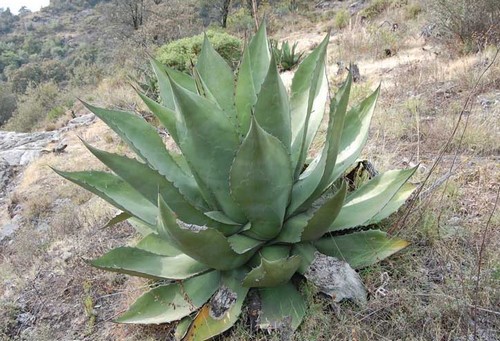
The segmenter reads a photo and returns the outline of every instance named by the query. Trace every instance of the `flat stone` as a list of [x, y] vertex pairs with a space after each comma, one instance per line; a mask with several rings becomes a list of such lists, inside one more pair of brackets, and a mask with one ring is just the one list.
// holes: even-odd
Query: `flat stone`
[[9, 166], [23, 166], [28, 164], [39, 157], [42, 151], [50, 143], [60, 141], [60, 134], [58, 131], [50, 132], [20, 133], [5, 131], [0, 131], [0, 158], [4, 159]]
[[19, 216], [15, 216], [13, 219], [6, 223], [1, 226], [0, 227], [0, 242], [7, 238], [9, 238], [20, 226], [20, 220], [21, 220]]

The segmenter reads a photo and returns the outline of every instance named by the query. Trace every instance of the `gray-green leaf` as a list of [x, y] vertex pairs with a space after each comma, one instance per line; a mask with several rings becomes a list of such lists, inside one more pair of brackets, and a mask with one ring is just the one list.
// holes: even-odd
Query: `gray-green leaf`
[[292, 185], [292, 176], [289, 156], [281, 142], [277, 139], [263, 130], [253, 118], [250, 129], [235, 157], [230, 176], [231, 191], [232, 195], [252, 224], [248, 234], [258, 239], [267, 240], [277, 236], [281, 229]]
[[219, 286], [220, 282], [220, 273], [216, 271], [212, 271], [186, 280], [181, 283], [173, 283], [157, 287], [147, 292], [137, 299], [133, 305], [123, 314], [115, 322], [124, 323], [153, 324], [167, 323], [178, 320], [198, 310], [213, 294]]

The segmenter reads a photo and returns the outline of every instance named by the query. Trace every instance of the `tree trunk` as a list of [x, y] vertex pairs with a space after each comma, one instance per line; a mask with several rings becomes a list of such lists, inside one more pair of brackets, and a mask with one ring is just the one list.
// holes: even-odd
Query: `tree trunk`
[[255, 15], [257, 11], [259, 4], [260, 6], [260, 1], [256, 0], [247, 0], [247, 7], [250, 12], [252, 17], [255, 17]]
[[129, 3], [129, 8], [134, 30], [138, 30], [139, 28], [143, 23], [144, 1], [145, 0], [134, 0]]
[[227, 19], [228, 17], [230, 4], [231, 0], [224, 0], [223, 6], [222, 9], [222, 20], [221, 24], [223, 28], [226, 28], [227, 26]]

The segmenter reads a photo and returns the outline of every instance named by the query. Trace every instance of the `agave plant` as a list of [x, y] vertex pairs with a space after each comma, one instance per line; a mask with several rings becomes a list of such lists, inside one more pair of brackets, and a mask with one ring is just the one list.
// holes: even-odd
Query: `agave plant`
[[168, 149], [154, 127], [135, 114], [86, 106], [121, 137], [137, 155], [136, 159], [106, 152], [87, 145], [88, 149], [112, 171], [56, 172], [101, 197], [122, 211], [111, 223], [127, 219], [134, 222], [143, 236], [137, 245], [117, 248], [90, 263], [98, 268], [154, 279], [155, 285], [140, 297], [116, 321], [123, 323], [157, 324], [177, 321], [177, 337], [189, 340], [205, 340], [230, 328], [237, 320], [249, 293], [260, 302], [256, 323], [259, 328], [286, 327], [293, 331], [300, 325], [306, 310], [306, 304], [296, 285], [301, 277], [313, 281], [322, 290], [341, 299], [335, 291], [335, 283], [345, 271], [335, 271], [340, 266], [346, 269], [366, 267], [405, 247], [407, 242], [369, 228], [397, 210], [414, 189], [407, 181], [415, 169], [388, 171], [377, 175], [354, 190], [348, 191], [343, 175], [357, 160], [367, 139], [368, 128], [379, 93], [378, 89], [360, 103], [349, 108], [348, 103], [352, 80], [350, 75], [330, 102], [323, 148], [309, 158], [309, 150], [325, 115], [328, 92], [325, 64], [328, 36], [300, 65], [294, 76], [289, 96], [281, 80], [262, 25], [245, 49], [237, 76], [206, 39], [192, 76], [167, 68], [153, 60], [152, 66], [158, 79], [161, 101], [157, 103], [143, 94], [139, 94], [151, 111], [165, 127], [181, 153]]
[[284, 41], [281, 45], [281, 49], [276, 41], [271, 41], [271, 51], [273, 52], [276, 62], [279, 67], [281, 71], [286, 71], [291, 70], [297, 65], [298, 65], [303, 55], [303, 52], [300, 53], [296, 52], [297, 43], [292, 44], [294, 45], [290, 49], [290, 45], [288, 41]]

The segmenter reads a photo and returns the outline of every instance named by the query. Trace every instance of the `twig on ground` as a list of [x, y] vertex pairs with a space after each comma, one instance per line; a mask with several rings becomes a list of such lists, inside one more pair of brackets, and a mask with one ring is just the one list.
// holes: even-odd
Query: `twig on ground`
[[449, 171], [446, 173], [438, 179], [425, 190], [420, 193], [420, 198], [421, 200], [426, 198], [427, 197], [434, 191], [438, 188], [450, 178], [452, 174], [453, 173]]

